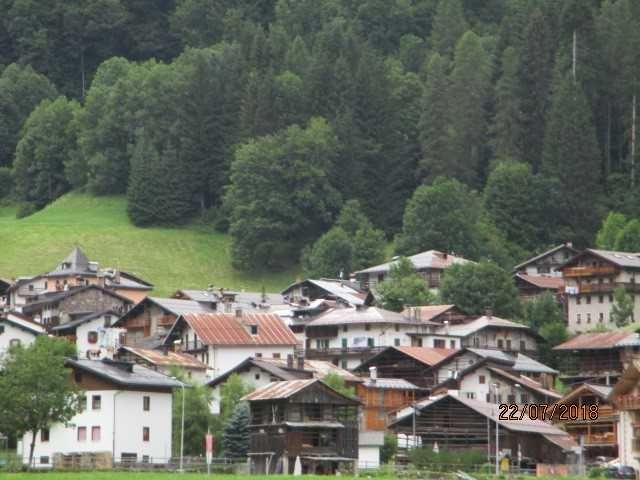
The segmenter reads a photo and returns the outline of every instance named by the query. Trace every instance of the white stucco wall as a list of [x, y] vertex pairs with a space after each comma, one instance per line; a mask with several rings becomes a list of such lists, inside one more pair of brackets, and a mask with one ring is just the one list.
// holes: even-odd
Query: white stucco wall
[[640, 462], [637, 460], [638, 452], [634, 452], [633, 447], [633, 429], [632, 425], [633, 419], [633, 413], [628, 411], [621, 410], [619, 413], [617, 433], [618, 437], [617, 439], [620, 463], [624, 465], [628, 465], [633, 467], [637, 470], [640, 469]]
[[358, 463], [360, 469], [370, 469], [379, 468], [380, 464], [380, 447], [374, 446], [359, 446], [358, 455]]
[[4, 355], [9, 348], [12, 340], [19, 340], [23, 346], [29, 346], [35, 339], [35, 335], [23, 329], [21, 329], [8, 322], [4, 321], [0, 318], [0, 325], [4, 326], [4, 333], [0, 333], [0, 358]]
[[[115, 445], [115, 460], [119, 461], [122, 453], [137, 453], [139, 462], [147, 454], [150, 462], [163, 463], [171, 456], [171, 415], [172, 395], [167, 393], [109, 390], [98, 390], [86, 392], [86, 409], [72, 418], [70, 425], [56, 424], [50, 427], [49, 442], [41, 442], [40, 432], [36, 436], [34, 455], [36, 466], [48, 466], [40, 463], [41, 457], [48, 457], [52, 463], [54, 453], [93, 452], [114, 452]], [[27, 432], [18, 448], [18, 453], [23, 455], [24, 463], [28, 462], [29, 450], [32, 436]], [[95, 394], [101, 396], [100, 410], [92, 410], [92, 398]], [[78, 441], [78, 427], [86, 427], [86, 441]], [[92, 441], [92, 427], [100, 427], [100, 440]], [[143, 411], [143, 396], [150, 396], [150, 411]], [[143, 427], [149, 427], [150, 431], [149, 442], [143, 442]]]

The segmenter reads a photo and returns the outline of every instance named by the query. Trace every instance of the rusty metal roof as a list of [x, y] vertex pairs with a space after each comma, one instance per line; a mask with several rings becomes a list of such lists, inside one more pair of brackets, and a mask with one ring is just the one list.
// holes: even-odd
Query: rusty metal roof
[[429, 366], [431, 366], [454, 354], [458, 351], [457, 349], [435, 348], [408, 346], [398, 346], [393, 348]]
[[583, 349], [587, 350], [600, 349], [609, 349], [619, 347], [618, 342], [626, 339], [626, 338], [634, 335], [634, 333], [625, 331], [610, 331], [608, 332], [599, 332], [585, 333], [578, 335], [563, 343], [554, 347], [554, 350], [578, 350]]
[[561, 277], [556, 277], [536, 275], [531, 275], [519, 273], [514, 276], [536, 287], [543, 289], [551, 289], [556, 290], [564, 287], [565, 283], [564, 279]]
[[167, 351], [166, 355], [160, 351], [128, 346], [123, 346], [121, 349], [129, 352], [154, 365], [163, 366], [177, 366], [192, 369], [200, 369], [204, 370], [208, 367], [193, 356], [186, 353]]
[[248, 401], [263, 400], [284, 399], [288, 398], [298, 392], [320, 380], [317, 379], [301, 379], [297, 380], [283, 381], [277, 382], [273, 382], [258, 389], [244, 396], [242, 400]]
[[[294, 334], [276, 314], [244, 312], [240, 318], [234, 314], [218, 313], [188, 313], [180, 317], [190, 325], [204, 344], [211, 345], [297, 345], [297, 340]], [[252, 325], [257, 326], [257, 334], [251, 334], [249, 330]]]

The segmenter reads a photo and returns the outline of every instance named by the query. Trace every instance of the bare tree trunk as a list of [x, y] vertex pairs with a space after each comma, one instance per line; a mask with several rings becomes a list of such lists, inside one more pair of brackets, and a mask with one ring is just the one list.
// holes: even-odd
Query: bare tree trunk
[[29, 458], [28, 468], [31, 469], [33, 465], [33, 458], [35, 446], [37, 429], [36, 431], [35, 428], [32, 432], [32, 440], [30, 445]]

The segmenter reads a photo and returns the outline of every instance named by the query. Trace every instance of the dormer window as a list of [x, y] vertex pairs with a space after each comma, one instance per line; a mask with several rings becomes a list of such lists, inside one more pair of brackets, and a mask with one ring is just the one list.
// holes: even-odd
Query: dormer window
[[258, 326], [256, 325], [250, 325], [250, 329], [251, 335], [257, 335], [258, 333]]

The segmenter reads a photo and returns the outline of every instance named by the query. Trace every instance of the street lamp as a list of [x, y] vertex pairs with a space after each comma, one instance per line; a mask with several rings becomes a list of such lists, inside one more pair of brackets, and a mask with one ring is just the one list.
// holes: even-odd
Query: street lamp
[[[496, 416], [495, 421], [495, 426], [496, 424], [495, 431], [495, 476], [499, 475], [499, 429], [498, 416]], [[495, 383], [492, 385], [494, 389], [494, 401], [498, 402], [497, 401], [498, 397], [498, 384]]]
[[181, 424], [181, 436], [180, 455], [179, 472], [184, 473], [183, 465], [184, 451], [184, 429], [185, 407], [185, 386], [183, 382], [176, 377], [170, 377], [180, 383], [182, 390], [182, 401]]

